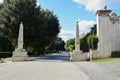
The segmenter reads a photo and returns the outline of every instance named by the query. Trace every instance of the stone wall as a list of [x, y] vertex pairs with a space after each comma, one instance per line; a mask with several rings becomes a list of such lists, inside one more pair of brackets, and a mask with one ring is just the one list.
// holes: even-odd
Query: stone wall
[[120, 21], [119, 16], [118, 16], [114, 13], [110, 13], [112, 12], [111, 10], [107, 10], [107, 8], [105, 8], [101, 10], [98, 10], [96, 14], [97, 16], [97, 34], [99, 39], [98, 46], [98, 57], [101, 58], [106, 58], [111, 56], [111, 52], [114, 51], [120, 51]]
[[97, 14], [97, 34], [99, 39], [98, 46], [98, 57], [101, 58], [105, 58], [110, 56], [111, 52], [111, 47], [110, 32], [111, 32], [110, 29], [110, 24], [109, 15], [111, 12], [111, 10], [107, 10], [105, 9], [103, 10], [98, 10], [96, 14]]
[[120, 51], [120, 32], [119, 34], [120, 30], [120, 21], [119, 16], [114, 13], [112, 13], [109, 15], [109, 19], [111, 23], [110, 22], [111, 26], [110, 24], [111, 30], [111, 45], [112, 43], [111, 47], [111, 51]]

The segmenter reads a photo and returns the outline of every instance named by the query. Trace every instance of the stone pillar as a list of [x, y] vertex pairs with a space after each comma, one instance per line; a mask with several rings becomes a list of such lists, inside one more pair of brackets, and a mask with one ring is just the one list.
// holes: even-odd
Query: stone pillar
[[79, 30], [79, 25], [77, 21], [76, 29], [76, 33], [75, 44], [75, 50], [78, 51], [80, 50], [80, 43]]
[[111, 10], [107, 10], [107, 9], [106, 5], [102, 10], [98, 10], [96, 14], [97, 16], [97, 34], [99, 39], [98, 46], [98, 57], [101, 58], [106, 58], [111, 56], [111, 38], [110, 40], [111, 36], [111, 32], [110, 28], [111, 30], [110, 24], [109, 15], [111, 12]]
[[79, 30], [79, 24], [77, 21], [76, 30], [75, 45], [75, 49], [70, 55], [70, 61], [74, 62], [77, 61], [83, 61], [87, 59], [87, 55], [83, 54], [82, 50], [81, 52], [80, 49], [80, 43]]
[[18, 41], [18, 48], [14, 50], [16, 51], [13, 52], [12, 60], [13, 62], [22, 61], [26, 61], [28, 59], [27, 52], [24, 48], [23, 50], [23, 45], [24, 43], [23, 38], [23, 34], [24, 30], [23, 29], [23, 25], [21, 21], [19, 32]]
[[21, 21], [19, 32], [18, 41], [18, 49], [23, 49], [23, 42], [24, 44], [23, 37], [24, 32], [23, 29], [23, 25]]

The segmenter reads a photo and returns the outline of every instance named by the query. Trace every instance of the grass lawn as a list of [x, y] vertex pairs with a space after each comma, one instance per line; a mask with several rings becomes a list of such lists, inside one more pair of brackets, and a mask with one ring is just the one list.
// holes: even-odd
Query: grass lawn
[[120, 58], [105, 58], [107, 59], [102, 59], [92, 60], [89, 62], [105, 62], [118, 60], [120, 61]]
[[1, 60], [0, 63], [2, 63]]

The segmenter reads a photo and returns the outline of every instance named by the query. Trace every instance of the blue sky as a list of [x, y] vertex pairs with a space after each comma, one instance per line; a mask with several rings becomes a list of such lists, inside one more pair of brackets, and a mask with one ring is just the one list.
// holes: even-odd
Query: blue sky
[[[38, 0], [38, 3], [42, 5], [40, 6], [45, 9], [49, 9], [54, 12], [55, 15], [57, 15], [60, 22], [60, 26], [62, 27], [61, 30], [60, 36], [65, 40], [69, 39], [74, 37], [75, 31], [75, 29], [76, 21], [79, 20], [83, 21], [83, 23], [87, 23], [87, 21], [90, 21], [91, 23], [86, 24], [91, 26], [93, 25], [89, 25], [95, 23], [96, 19], [95, 21], [96, 17], [95, 19], [95, 13], [91, 11], [92, 12], [85, 10], [85, 6], [83, 5], [79, 5], [79, 4], [74, 2], [71, 0]], [[86, 31], [86, 29], [82, 29], [84, 30], [81, 30], [81, 32], [85, 32], [85, 33], [89, 31], [90, 30]]]
[[119, 15], [120, 13], [120, 8], [119, 3], [120, 5], [120, 0], [37, 0], [39, 4], [40, 4], [42, 8], [47, 9], [48, 9], [54, 12], [55, 15], [57, 15], [60, 22], [60, 26], [62, 27], [61, 30], [61, 34], [60, 32], [59, 36], [62, 37], [65, 41], [71, 38], [74, 38], [75, 34], [75, 31], [76, 21], [79, 20], [80, 29], [80, 33], [85, 33], [89, 32], [91, 27], [92, 27], [92, 25], [96, 23], [96, 16], [95, 14], [96, 10], [100, 9], [105, 5], [109, 6], [108, 7], [108, 9], [112, 10], [114, 12]]

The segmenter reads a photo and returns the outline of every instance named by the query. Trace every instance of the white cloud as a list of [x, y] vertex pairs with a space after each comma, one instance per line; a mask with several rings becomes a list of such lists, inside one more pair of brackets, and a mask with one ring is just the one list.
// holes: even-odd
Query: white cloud
[[36, 2], [37, 6], [40, 6], [40, 3], [37, 2], [37, 4]]
[[[79, 24], [80, 33], [85, 33], [89, 32], [91, 28], [96, 22], [92, 21], [93, 20], [89, 21], [85, 20], [81, 20], [80, 19]], [[60, 31], [59, 37], [61, 37], [64, 41], [68, 41], [67, 40], [75, 37], [75, 31], [70, 31], [61, 29], [61, 33]], [[74, 28], [74, 30], [75, 30], [75, 29]]]
[[2, 1], [4, 0], [0, 0], [0, 3], [4, 2]]
[[85, 6], [86, 10], [93, 11], [95, 11], [101, 8], [102, 7], [105, 0], [72, 0], [75, 2]]
[[64, 30], [62, 29], [59, 35], [61, 37], [62, 37], [63, 40], [66, 41], [69, 39], [76, 37], [75, 36], [75, 31], [70, 31]]
[[86, 10], [90, 11], [94, 11], [95, 13], [95, 11], [100, 9], [104, 6], [106, 5], [109, 7], [107, 8], [114, 9], [119, 9], [120, 7], [119, 5], [120, 1], [120, 0], [72, 0], [77, 3], [85, 6]]
[[93, 25], [97, 23], [96, 22], [92, 20], [89, 21], [85, 20], [81, 20], [80, 22], [79, 20], [79, 25], [80, 31], [85, 32], [83, 31], [88, 32]]

